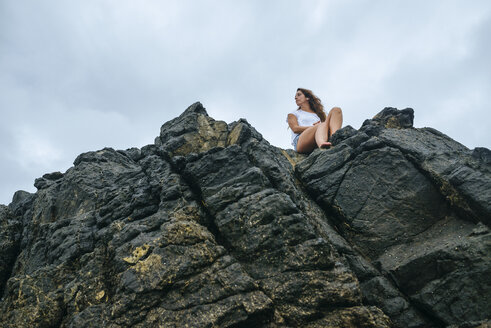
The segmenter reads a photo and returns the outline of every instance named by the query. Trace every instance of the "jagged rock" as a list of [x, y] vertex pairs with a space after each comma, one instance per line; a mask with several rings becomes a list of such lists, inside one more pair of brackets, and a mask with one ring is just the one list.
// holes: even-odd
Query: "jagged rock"
[[212, 119], [198, 102], [176, 118], [163, 125], [154, 145], [118, 151], [108, 148], [79, 155], [66, 173], [54, 172], [36, 180], [37, 193], [16, 192], [10, 206], [0, 206], [0, 321], [4, 327], [411, 327], [485, 327], [490, 317], [491, 236], [489, 228], [491, 210], [489, 150], [481, 147], [471, 151], [434, 129], [413, 129], [414, 110], [387, 108], [356, 130], [348, 126], [338, 131], [331, 140], [335, 147], [306, 155], [273, 147], [243, 118], [230, 124]]
[[491, 152], [489, 149], [481, 147], [477, 147], [473, 150], [472, 155], [472, 156], [478, 159], [487, 164], [491, 164]]
[[0, 205], [0, 295], [3, 295], [4, 287], [6, 282], [10, 276], [13, 265], [19, 252], [20, 241], [22, 229], [22, 223], [13, 214], [9, 208], [3, 205]]
[[[404, 118], [404, 114], [385, 109], [373, 120], [365, 122], [359, 132], [347, 126], [334, 139], [336, 147], [324, 152], [316, 152], [296, 166], [297, 173], [311, 194], [326, 212], [333, 213], [333, 222], [344, 237], [399, 287], [400, 291], [437, 325], [480, 320], [489, 318], [491, 288], [488, 277], [491, 273], [490, 257], [490, 232], [481, 228], [482, 234], [474, 236], [473, 230], [488, 223], [491, 217], [491, 175], [490, 166], [474, 158], [468, 149], [433, 129], [413, 129], [406, 122], [412, 122], [412, 110], [408, 111], [410, 118]], [[395, 320], [389, 304], [381, 305], [395, 295], [377, 280], [366, 280], [359, 276], [368, 302], [378, 305]], [[376, 296], [374, 290], [383, 291], [382, 296]], [[392, 120], [386, 115], [394, 115]]]

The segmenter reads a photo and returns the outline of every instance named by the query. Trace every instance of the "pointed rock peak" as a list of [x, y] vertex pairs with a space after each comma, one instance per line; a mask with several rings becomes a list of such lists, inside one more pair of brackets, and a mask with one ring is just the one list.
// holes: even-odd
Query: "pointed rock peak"
[[23, 208], [29, 205], [30, 200], [32, 200], [35, 195], [26, 191], [20, 190], [13, 195], [12, 201], [8, 206], [12, 212], [16, 215], [19, 215], [19, 212], [22, 212]]
[[62, 173], [58, 171], [57, 172], [49, 173], [43, 175], [43, 179], [44, 178], [48, 180], [55, 181], [60, 179], [63, 178], [63, 173]]
[[201, 114], [207, 116], [209, 115], [203, 105], [199, 102], [196, 102], [189, 107], [179, 116], [182, 117], [192, 114]]
[[12, 202], [15, 203], [19, 203], [27, 199], [27, 198], [32, 196], [33, 194], [26, 191], [20, 190], [16, 192], [15, 192], [13, 196]]
[[230, 123], [228, 126], [230, 132], [228, 138], [227, 145], [239, 144], [243, 144], [249, 140], [254, 139], [259, 141], [263, 140], [263, 137], [246, 119], [242, 118], [237, 121]]
[[491, 164], [491, 151], [488, 149], [484, 147], [477, 147], [473, 150], [472, 155], [473, 157], [478, 159], [487, 164]]
[[363, 124], [363, 126], [368, 125], [380, 125], [386, 128], [409, 128], [413, 127], [414, 115], [414, 110], [411, 108], [407, 108], [402, 110], [398, 110], [397, 108], [387, 107], [377, 114], [370, 120], [366, 120]]
[[204, 107], [199, 101], [190, 106], [178, 117], [165, 123], [161, 126], [160, 136], [155, 139], [155, 145], [171, 156], [205, 152], [215, 147], [225, 147], [227, 142], [228, 130], [227, 122], [217, 121], [208, 115]]
[[51, 173], [45, 174], [40, 178], [36, 178], [34, 185], [38, 190], [43, 189], [47, 187], [53, 183], [53, 182], [63, 178], [63, 174], [60, 172], [55, 172]]

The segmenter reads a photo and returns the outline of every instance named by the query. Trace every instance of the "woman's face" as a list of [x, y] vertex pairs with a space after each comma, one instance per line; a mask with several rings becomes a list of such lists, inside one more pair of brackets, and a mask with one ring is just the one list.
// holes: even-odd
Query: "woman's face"
[[301, 107], [305, 102], [308, 102], [308, 100], [305, 96], [302, 91], [298, 90], [297, 91], [295, 95], [295, 101], [297, 105], [297, 106]]

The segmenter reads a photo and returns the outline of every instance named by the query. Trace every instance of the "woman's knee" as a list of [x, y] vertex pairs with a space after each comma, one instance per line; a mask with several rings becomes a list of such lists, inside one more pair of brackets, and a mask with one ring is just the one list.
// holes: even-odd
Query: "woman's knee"
[[334, 107], [330, 110], [329, 114], [335, 114], [342, 115], [342, 111], [340, 107]]

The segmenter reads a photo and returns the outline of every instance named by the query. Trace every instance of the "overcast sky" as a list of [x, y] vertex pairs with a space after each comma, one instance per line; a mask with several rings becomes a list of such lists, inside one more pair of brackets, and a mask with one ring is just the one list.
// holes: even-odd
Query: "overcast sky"
[[290, 136], [285, 119], [288, 113], [295, 109], [294, 96], [297, 86], [312, 89], [322, 100], [327, 109], [338, 105], [344, 110], [344, 124], [358, 129], [364, 120], [373, 116], [385, 107], [415, 108], [415, 127], [434, 127], [470, 148], [480, 146], [491, 148], [491, 1], [465, 0], [460, 1], [442, 0], [401, 1], [391, 0], [246, 1], [88, 0], [78, 1], [0, 0], [0, 204], [9, 204], [16, 189], [34, 192], [33, 181], [45, 173], [57, 171], [65, 172], [79, 153], [106, 147], [124, 149], [152, 144], [163, 123], [177, 116], [194, 102], [201, 101], [211, 116], [229, 123], [244, 117], [273, 145], [289, 149]]

